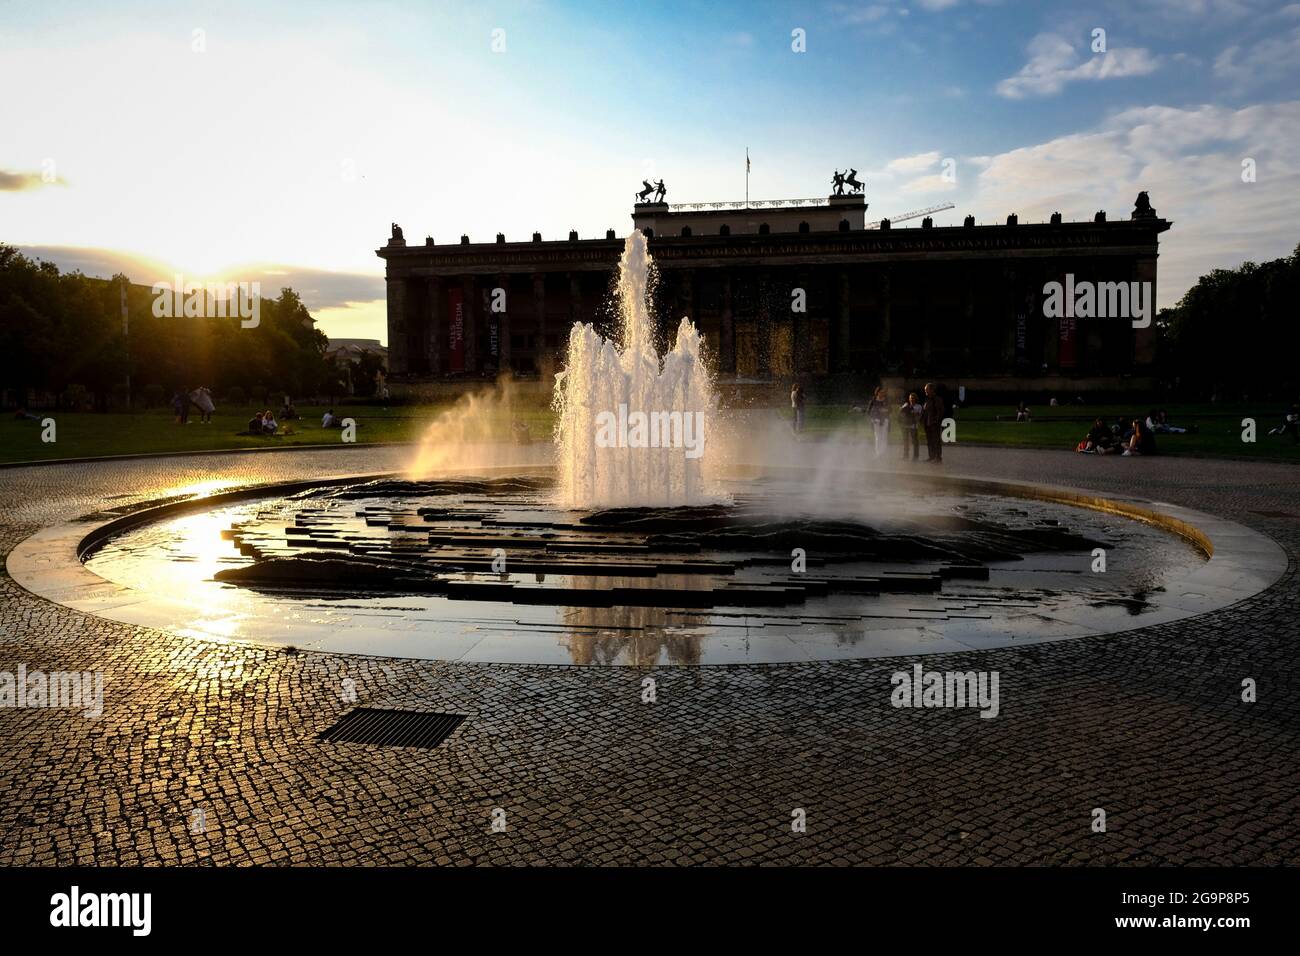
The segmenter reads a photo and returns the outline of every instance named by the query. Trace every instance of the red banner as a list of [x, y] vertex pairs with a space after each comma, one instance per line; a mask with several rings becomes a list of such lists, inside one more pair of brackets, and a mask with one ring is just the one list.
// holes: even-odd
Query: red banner
[[[1077, 339], [1078, 331], [1077, 320], [1073, 313], [1073, 302], [1066, 304], [1059, 319], [1058, 356], [1058, 367], [1062, 369], [1073, 369], [1076, 365]], [[1062, 289], [1070, 289], [1072, 285], [1067, 283], [1066, 277], [1062, 276], [1059, 280], [1062, 284]]]
[[465, 360], [466, 356], [464, 332], [465, 322], [463, 292], [462, 288], [450, 288], [448, 292], [448, 310], [449, 372], [465, 372]]

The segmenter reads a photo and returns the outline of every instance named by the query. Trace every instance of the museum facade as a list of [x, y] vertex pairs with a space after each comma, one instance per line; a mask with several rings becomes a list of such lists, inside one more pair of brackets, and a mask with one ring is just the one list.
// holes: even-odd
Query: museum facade
[[[1069, 381], [1117, 388], [1148, 375], [1155, 357], [1155, 325], [1085, 308], [1052, 308], [1047, 288], [1130, 287], [1154, 303], [1159, 237], [1171, 224], [1157, 216], [1143, 193], [1128, 220], [1109, 220], [1099, 212], [1091, 220], [1068, 222], [1055, 213], [1047, 223], [1019, 223], [1013, 213], [1003, 223], [936, 227], [929, 218], [906, 228], [868, 220], [862, 195], [757, 203], [635, 204], [632, 224], [646, 233], [658, 272], [652, 300], [663, 338], [686, 315], [702, 330], [719, 382], [768, 382], [936, 378], [1006, 385]], [[605, 335], [614, 330], [613, 284], [624, 240], [612, 229], [602, 238], [552, 240], [473, 242], [408, 244], [395, 224], [392, 240], [376, 252], [386, 263], [390, 381], [397, 389], [423, 382], [491, 378], [504, 371], [548, 383], [561, 366], [569, 331], [574, 322], [592, 322]]]

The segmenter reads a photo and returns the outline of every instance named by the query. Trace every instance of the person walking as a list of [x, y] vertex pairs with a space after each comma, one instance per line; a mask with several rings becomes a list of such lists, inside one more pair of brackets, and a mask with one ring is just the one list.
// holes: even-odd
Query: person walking
[[903, 443], [903, 460], [908, 460], [909, 443], [911, 447], [911, 461], [919, 460], [919, 447], [918, 424], [923, 413], [923, 409], [915, 392], [910, 392], [905, 403], [900, 408], [900, 421]]
[[874, 456], [879, 460], [886, 452], [888, 443], [889, 423], [889, 410], [886, 401], [886, 395], [884, 387], [876, 387], [867, 408], [867, 413], [872, 425], [874, 436]]
[[942, 463], [942, 448], [941, 429], [945, 414], [945, 405], [934, 384], [928, 383], [923, 387], [926, 400], [923, 408], [922, 421], [925, 428], [928, 454], [927, 462]]
[[793, 429], [796, 434], [800, 434], [803, 430], [805, 410], [805, 400], [802, 386], [796, 382], [791, 388], [791, 405], [793, 412]]

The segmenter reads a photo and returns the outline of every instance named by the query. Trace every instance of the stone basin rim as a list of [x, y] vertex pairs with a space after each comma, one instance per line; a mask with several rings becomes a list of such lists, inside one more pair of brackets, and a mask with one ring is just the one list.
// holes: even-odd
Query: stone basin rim
[[[1256, 579], [1248, 585], [1209, 586], [1229, 593], [1226, 600], [1200, 610], [1190, 610], [1174, 620], [1185, 620], [1228, 608], [1273, 586], [1284, 574], [1289, 563], [1284, 550], [1268, 535], [1231, 520], [1177, 505], [1039, 483], [953, 474], [910, 474], [861, 468], [835, 468], [832, 472], [943, 490], [1050, 502], [1115, 514], [1159, 527], [1188, 541], [1208, 559], [1201, 571], [1214, 567], [1225, 576], [1245, 572]], [[130, 512], [84, 530], [84, 516], [40, 530], [12, 548], [5, 564], [13, 580], [34, 595], [93, 616], [107, 616], [75, 606], [52, 592], [68, 591], [67, 578], [76, 577], [79, 588], [110, 587], [137, 594], [146, 594], [108, 580], [88, 569], [83, 562], [107, 540], [128, 530], [188, 512], [208, 510], [231, 503], [367, 481], [410, 478], [407, 473], [390, 471], [354, 473], [251, 484], [154, 505], [142, 501]], [[552, 465], [529, 465], [441, 471], [421, 476], [420, 480], [545, 475], [555, 472]], [[740, 465], [727, 469], [727, 477], [795, 476], [817, 472], [809, 467]], [[657, 664], [661, 667], [785, 666], [836, 662], [839, 658], [735, 663]], [[448, 663], [494, 663], [333, 650], [298, 649], [297, 653], [347, 654], [380, 658], [426, 660]], [[283, 652], [287, 644], [232, 637], [226, 642]], [[1075, 641], [1084, 636], [1109, 637], [1166, 623], [1162, 621], [1119, 629], [1104, 635], [1084, 635], [1062, 638]], [[977, 652], [974, 648], [970, 652], [940, 651], [880, 655], [881, 659]], [[585, 667], [610, 665], [534, 662], [531, 667]], [[52, 587], [50, 578], [63, 574], [64, 585]], [[46, 558], [34, 561], [33, 550]]]

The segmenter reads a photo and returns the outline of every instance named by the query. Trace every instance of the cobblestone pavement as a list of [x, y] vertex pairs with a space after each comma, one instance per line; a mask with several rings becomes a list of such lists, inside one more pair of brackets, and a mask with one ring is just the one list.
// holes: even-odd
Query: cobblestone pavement
[[[1280, 864], [1300, 858], [1300, 684], [1295, 665], [1300, 616], [1300, 472], [1294, 466], [1178, 459], [1125, 460], [956, 446], [947, 455], [948, 470], [1139, 495], [1215, 512], [1274, 536], [1291, 559], [1283, 580], [1232, 608], [1168, 625], [1045, 646], [861, 662], [656, 669], [657, 703], [642, 704], [640, 670], [442, 663], [285, 652], [199, 642], [93, 618], [33, 597], [0, 573], [0, 669], [104, 670], [105, 714], [95, 721], [69, 710], [0, 708], [0, 864], [469, 864], [597, 863], [1006, 864]], [[45, 524], [207, 480], [259, 481], [394, 467], [409, 450], [355, 448], [321, 452], [170, 458], [1, 470], [0, 554]], [[315, 735], [352, 706], [339, 699], [341, 678], [355, 678], [361, 704], [456, 711], [470, 716], [443, 746], [430, 751], [316, 742]], [[997, 669], [1001, 675], [1001, 715], [988, 721], [972, 710], [900, 710], [889, 706], [890, 675], [917, 660], [930, 669]], [[1258, 681], [1258, 703], [1241, 702], [1246, 677]], [[491, 812], [505, 808], [507, 831], [491, 833]], [[1093, 808], [1106, 810], [1107, 832], [1092, 833]], [[806, 810], [807, 832], [791, 832], [795, 807]], [[202, 810], [207, 832], [191, 834], [194, 810]]]

